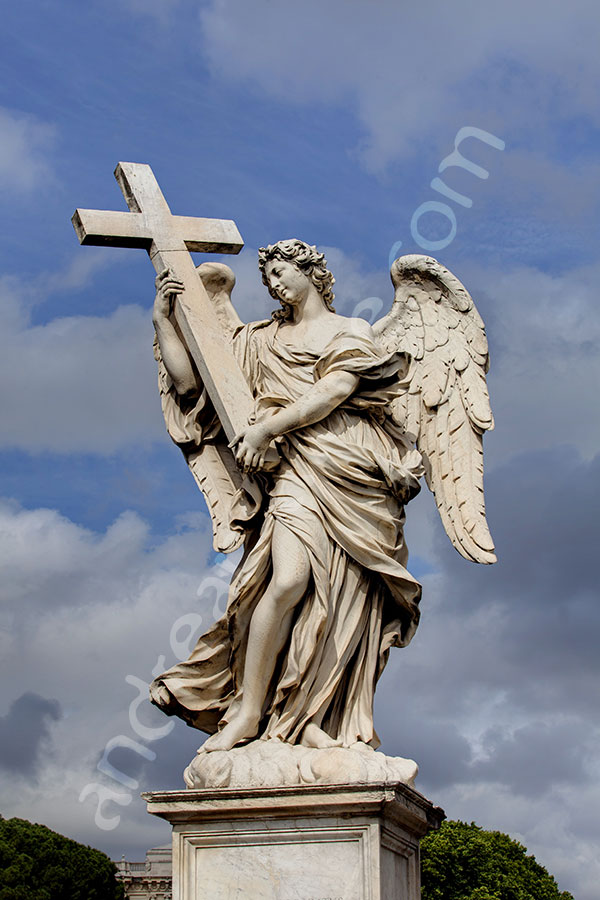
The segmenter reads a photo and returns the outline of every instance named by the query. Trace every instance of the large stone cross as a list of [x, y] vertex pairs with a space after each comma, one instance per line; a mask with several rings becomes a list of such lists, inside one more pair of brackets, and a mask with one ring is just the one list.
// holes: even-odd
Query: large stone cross
[[215, 253], [239, 253], [243, 246], [243, 241], [234, 221], [178, 216], [172, 214], [149, 164], [119, 163], [114, 173], [129, 208], [129, 212], [77, 209], [71, 219], [81, 244], [145, 248], [158, 274], [168, 268], [184, 285], [184, 291], [177, 299], [174, 312], [178, 324], [229, 440], [247, 426], [249, 417], [253, 410], [253, 400], [242, 371], [226, 342], [215, 311], [198, 275], [190, 251], [201, 251]]

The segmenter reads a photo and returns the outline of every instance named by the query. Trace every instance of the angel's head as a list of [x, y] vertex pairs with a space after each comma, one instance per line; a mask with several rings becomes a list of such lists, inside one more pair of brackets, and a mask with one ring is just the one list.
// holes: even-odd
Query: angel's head
[[259, 249], [258, 259], [263, 281], [272, 297], [280, 303], [281, 307], [272, 313], [272, 318], [284, 320], [291, 318], [293, 309], [292, 304], [286, 301], [286, 294], [290, 299], [290, 293], [301, 288], [302, 280], [309, 280], [320, 294], [326, 307], [333, 312], [334, 294], [332, 288], [335, 280], [331, 272], [327, 269], [324, 254], [318, 252], [317, 248], [297, 239], [288, 239]]

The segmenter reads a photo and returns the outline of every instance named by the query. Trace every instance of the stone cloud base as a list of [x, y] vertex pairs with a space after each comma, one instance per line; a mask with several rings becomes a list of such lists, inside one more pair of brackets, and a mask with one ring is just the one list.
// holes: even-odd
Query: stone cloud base
[[173, 825], [173, 900], [317, 900], [420, 900], [419, 840], [431, 829], [439, 827], [445, 813], [405, 784], [382, 784], [320, 785], [155, 792], [144, 794], [149, 812], [167, 819]]

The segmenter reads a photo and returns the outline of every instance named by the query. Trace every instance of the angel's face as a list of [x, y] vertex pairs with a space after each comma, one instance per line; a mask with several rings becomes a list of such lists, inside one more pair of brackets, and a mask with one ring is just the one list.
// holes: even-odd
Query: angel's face
[[302, 302], [308, 294], [311, 283], [310, 279], [292, 263], [284, 260], [275, 259], [268, 262], [265, 268], [266, 278], [272, 291], [276, 294], [280, 301], [292, 306], [296, 306]]

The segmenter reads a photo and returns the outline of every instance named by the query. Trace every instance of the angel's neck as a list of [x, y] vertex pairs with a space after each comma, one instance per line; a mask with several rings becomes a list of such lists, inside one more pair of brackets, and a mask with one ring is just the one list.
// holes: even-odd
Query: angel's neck
[[326, 307], [320, 294], [313, 286], [308, 292], [303, 302], [293, 309], [291, 322], [297, 326], [301, 324], [306, 327], [315, 322], [326, 317], [329, 311]]

